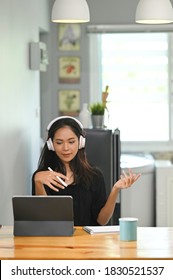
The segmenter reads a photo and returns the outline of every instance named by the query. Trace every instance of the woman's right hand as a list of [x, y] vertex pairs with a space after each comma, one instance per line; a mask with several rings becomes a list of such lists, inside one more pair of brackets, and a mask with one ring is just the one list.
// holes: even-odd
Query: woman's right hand
[[61, 184], [56, 176], [58, 176], [62, 179], [64, 180], [68, 180], [68, 178], [64, 175], [58, 172], [47, 170], [49, 171], [40, 171], [35, 174], [34, 179], [36, 185], [39, 184], [44, 184], [46, 185], [53, 190], [57, 192], [60, 190], [58, 188], [64, 189], [65, 187]]

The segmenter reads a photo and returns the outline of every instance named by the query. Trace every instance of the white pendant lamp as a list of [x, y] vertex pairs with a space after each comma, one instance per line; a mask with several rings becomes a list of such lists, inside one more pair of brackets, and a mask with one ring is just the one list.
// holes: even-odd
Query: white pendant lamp
[[165, 24], [173, 22], [173, 8], [171, 3], [170, 0], [140, 0], [137, 6], [136, 13], [136, 21], [137, 23], [146, 24]]
[[89, 8], [87, 3], [86, 0], [56, 0], [54, 3], [52, 10], [52, 16], [51, 18], [52, 22], [59, 23], [77, 23], [88, 22], [90, 21], [90, 17]]

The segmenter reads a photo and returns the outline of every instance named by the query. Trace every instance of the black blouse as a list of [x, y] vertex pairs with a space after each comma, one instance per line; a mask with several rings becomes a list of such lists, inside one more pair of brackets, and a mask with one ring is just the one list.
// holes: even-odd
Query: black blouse
[[[98, 225], [97, 220], [98, 215], [102, 207], [105, 205], [106, 201], [106, 194], [104, 178], [101, 172], [98, 172], [98, 174], [94, 176], [93, 182], [91, 186], [87, 189], [86, 186], [80, 184], [80, 183], [76, 184], [72, 184], [67, 187], [63, 189], [59, 189], [59, 192], [56, 192], [45, 185], [44, 185], [47, 195], [69, 195], [73, 197], [74, 217], [74, 224], [75, 226]], [[35, 189], [34, 180], [32, 180], [32, 193], [35, 194]]]

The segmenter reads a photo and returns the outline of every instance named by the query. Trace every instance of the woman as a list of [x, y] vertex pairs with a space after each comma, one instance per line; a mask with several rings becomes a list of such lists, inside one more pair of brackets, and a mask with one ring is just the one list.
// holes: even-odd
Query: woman
[[[74, 211], [74, 224], [82, 226], [87, 225], [106, 225], [113, 214], [119, 190], [130, 187], [140, 176], [140, 174], [133, 174], [129, 169], [129, 174], [120, 175], [122, 176], [113, 186], [108, 198], [106, 198], [105, 184], [103, 176], [100, 170], [96, 167], [91, 166], [87, 160], [85, 149], [85, 132], [81, 123], [75, 118], [67, 116], [63, 116], [55, 119], [47, 126], [48, 134], [48, 138], [40, 157], [38, 169], [36, 171], [33, 175], [32, 182], [32, 193], [36, 195], [69, 195], [73, 197]], [[65, 187], [60, 180], [63, 180], [67, 186]]]

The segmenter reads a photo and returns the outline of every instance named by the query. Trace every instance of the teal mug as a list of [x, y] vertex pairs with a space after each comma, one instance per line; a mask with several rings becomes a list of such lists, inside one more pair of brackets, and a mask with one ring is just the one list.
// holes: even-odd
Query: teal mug
[[119, 218], [120, 232], [120, 240], [123, 241], [136, 241], [137, 239], [137, 224], [138, 220], [137, 218], [129, 217], [125, 217], [123, 218]]

